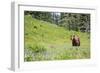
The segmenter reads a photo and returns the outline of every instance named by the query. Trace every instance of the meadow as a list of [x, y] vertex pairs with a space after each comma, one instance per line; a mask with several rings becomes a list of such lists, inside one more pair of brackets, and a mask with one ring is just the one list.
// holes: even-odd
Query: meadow
[[[75, 31], [72, 30], [70, 31], [64, 28], [65, 27], [60, 27], [54, 24], [41, 20], [39, 20], [34, 18], [33, 19], [31, 15], [25, 15], [24, 18], [24, 42], [25, 40], [24, 45], [24, 61], [28, 62], [31, 61], [39, 61], [56, 60], [66, 60], [85, 59], [89, 59], [90, 57], [90, 34], [85, 32]], [[73, 47], [72, 45], [72, 41], [71, 43], [70, 37], [73, 33], [77, 34], [80, 38], [81, 43], [80, 47]]]

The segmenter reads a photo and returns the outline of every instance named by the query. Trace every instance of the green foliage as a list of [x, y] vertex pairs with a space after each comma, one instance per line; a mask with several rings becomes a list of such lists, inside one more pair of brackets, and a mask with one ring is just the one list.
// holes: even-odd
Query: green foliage
[[24, 14], [27, 15], [31, 15], [33, 19], [34, 18], [40, 20], [46, 21], [49, 22], [53, 22], [53, 20], [51, 16], [51, 13], [49, 12], [35, 11], [25, 11]]
[[46, 21], [60, 26], [65, 28], [69, 30], [79, 31], [84, 32], [90, 32], [90, 14], [76, 13], [71, 13], [57, 12], [49, 12], [35, 11], [25, 11], [24, 14], [27, 15], [31, 15], [33, 19], [34, 18], [40, 20]]
[[25, 57], [25, 61], [32, 61], [33, 60], [32, 56], [28, 56], [30, 57]]
[[86, 14], [72, 13], [61, 13], [60, 26], [66, 27], [66, 28], [70, 30], [78, 31], [81, 30], [79, 31], [89, 32], [90, 30], [90, 14]]
[[[25, 24], [24, 31], [24, 39], [25, 43], [24, 48], [25, 52], [24, 50], [24, 60], [27, 61], [34, 61], [51, 60], [59, 60], [76, 59], [83, 59], [90, 58], [90, 34], [88, 33], [83, 33], [79, 31], [78, 32], [76, 31], [71, 30], [71, 31], [68, 30], [63, 27], [59, 27], [58, 25], [52, 24], [48, 22], [40, 20], [34, 18], [33, 19], [31, 15], [25, 15], [24, 20], [25, 18], [24, 24], [25, 22], [24, 26]], [[77, 34], [80, 38], [81, 42], [81, 46], [79, 47], [72, 47], [70, 37], [73, 34]]]
[[34, 44], [33, 46], [29, 46], [29, 48], [27, 49], [29, 49], [34, 53], [38, 53], [41, 52], [39, 53], [44, 52], [46, 51], [46, 48], [44, 46], [40, 45], [36, 45]]

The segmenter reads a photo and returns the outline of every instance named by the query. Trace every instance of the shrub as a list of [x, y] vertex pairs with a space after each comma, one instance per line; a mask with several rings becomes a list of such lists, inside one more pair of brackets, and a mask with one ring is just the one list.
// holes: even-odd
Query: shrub
[[39, 26], [42, 27], [42, 25]]
[[32, 56], [29, 56], [25, 58], [25, 61], [32, 61], [33, 60]]
[[35, 46], [30, 46], [29, 49], [32, 49], [30, 50], [34, 53], [41, 53], [46, 51], [46, 48], [44, 46], [40, 45], [33, 45]]
[[37, 26], [34, 26], [35, 29], [37, 29]]

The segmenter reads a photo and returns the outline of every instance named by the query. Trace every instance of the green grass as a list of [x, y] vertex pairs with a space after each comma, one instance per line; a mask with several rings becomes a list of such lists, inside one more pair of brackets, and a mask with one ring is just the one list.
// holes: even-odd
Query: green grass
[[[51, 60], [59, 60], [76, 59], [85, 59], [90, 58], [90, 43], [89, 34], [80, 32], [66, 30], [64, 27], [60, 27], [54, 24], [51, 24], [51, 23], [40, 20], [35, 19], [30, 16], [31, 15], [27, 15], [23, 18], [25, 19], [24, 22], [24, 38], [25, 42], [24, 47], [24, 60], [27, 61], [34, 61]], [[70, 37], [73, 33], [76, 33], [80, 38], [81, 42], [81, 46], [77, 48], [78, 47], [72, 47]]]

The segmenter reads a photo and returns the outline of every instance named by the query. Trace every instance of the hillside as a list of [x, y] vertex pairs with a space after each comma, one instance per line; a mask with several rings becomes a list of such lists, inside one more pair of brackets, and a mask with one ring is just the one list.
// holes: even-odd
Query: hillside
[[[27, 15], [23, 18], [26, 20], [24, 20], [25, 22], [24, 27], [25, 25], [24, 29], [25, 31], [24, 35], [25, 45], [24, 47], [25, 49], [24, 53], [25, 52], [24, 60], [27, 61], [31, 61], [48, 60], [57, 60], [61, 59], [59, 60], [68, 59], [76, 59], [89, 58], [90, 56], [90, 41], [88, 37], [89, 37], [89, 34], [80, 32], [70, 31], [69, 31], [63, 27], [60, 27], [54, 24], [52, 24], [48, 22], [40, 20], [35, 19], [30, 16], [31, 15]], [[81, 40], [81, 46], [78, 48], [75, 47], [75, 48], [72, 47], [70, 37], [73, 33], [75, 33], [79, 35]]]

